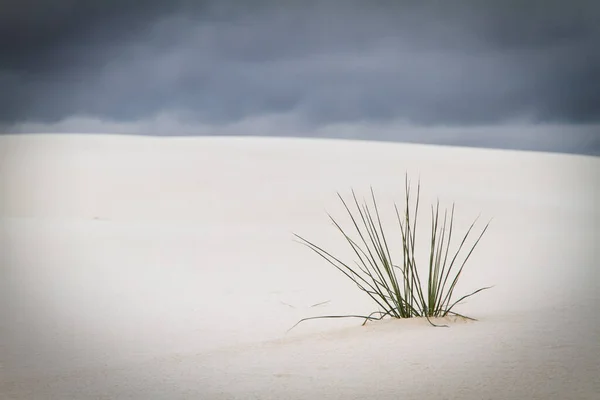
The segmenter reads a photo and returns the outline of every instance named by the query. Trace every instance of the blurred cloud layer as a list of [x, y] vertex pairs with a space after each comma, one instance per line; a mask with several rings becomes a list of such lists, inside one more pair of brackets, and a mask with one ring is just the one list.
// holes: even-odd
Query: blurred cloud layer
[[[600, 38], [600, 3], [591, 1], [469, 1], [443, 2], [398, 0], [350, 1], [188, 1], [128, 0], [88, 3], [72, 0], [8, 0], [0, 5], [0, 123], [3, 133], [45, 131], [101, 132], [155, 134], [216, 134], [347, 137], [561, 151], [600, 154]], [[518, 133], [515, 127], [530, 127]]]

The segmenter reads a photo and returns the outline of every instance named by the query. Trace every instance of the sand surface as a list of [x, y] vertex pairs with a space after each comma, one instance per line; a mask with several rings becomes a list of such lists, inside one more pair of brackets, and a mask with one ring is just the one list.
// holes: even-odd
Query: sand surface
[[[581, 156], [354, 141], [257, 138], [149, 138], [100, 135], [0, 136], [0, 399], [583, 399], [600, 398], [599, 247], [600, 159]], [[361, 326], [361, 319], [309, 320], [286, 333], [302, 317], [376, 311], [368, 298], [334, 268], [292, 238], [296, 232], [351, 260], [352, 256], [325, 213], [347, 220], [335, 192], [348, 195], [353, 187], [362, 197], [373, 186], [383, 211], [393, 213], [392, 201], [403, 202], [405, 172], [422, 183], [423, 229], [430, 222], [426, 207], [439, 197], [442, 204], [456, 203], [456, 228], [462, 233], [477, 215], [493, 222], [468, 264], [457, 292], [465, 293], [482, 286], [496, 285], [457, 308], [479, 321], [448, 320], [449, 328], [433, 328], [424, 320], [386, 320]], [[390, 235], [397, 231], [394, 218], [389, 219]], [[421, 240], [427, 242], [427, 230], [421, 230]]]

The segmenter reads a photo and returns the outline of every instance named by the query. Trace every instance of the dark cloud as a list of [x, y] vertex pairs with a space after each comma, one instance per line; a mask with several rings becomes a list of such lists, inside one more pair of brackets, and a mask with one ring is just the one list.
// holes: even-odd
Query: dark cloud
[[[5, 68], [18, 69], [23, 72], [40, 73], [53, 64], [54, 52], [61, 53], [63, 48], [83, 38], [92, 45], [101, 46], [105, 44], [94, 37], [93, 31], [102, 32], [103, 40], [117, 39], [123, 35], [124, 26], [134, 27], [137, 20], [143, 19], [149, 15], [143, 8], [137, 7], [131, 0], [97, 2], [70, 0], [10, 0], [2, 2], [0, 16], [0, 50], [3, 56], [2, 61]], [[100, 31], [101, 26], [109, 28]]]
[[420, 125], [491, 125], [514, 120], [549, 123], [600, 123], [600, 27], [600, 7], [593, 1], [405, 1], [181, 1], [50, 1], [16, 0], [0, 5], [0, 121], [9, 127], [24, 122], [55, 122], [79, 116], [130, 122], [147, 119], [168, 111], [184, 114], [198, 123], [220, 125], [264, 115], [293, 113], [308, 126], [369, 121], [374, 122], [398, 120]]

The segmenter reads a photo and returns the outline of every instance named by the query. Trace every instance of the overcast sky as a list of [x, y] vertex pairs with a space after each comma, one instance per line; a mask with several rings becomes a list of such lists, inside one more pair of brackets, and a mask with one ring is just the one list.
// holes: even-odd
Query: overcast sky
[[401, 0], [204, 0], [1, 0], [0, 5], [0, 132], [37, 132], [128, 133], [160, 135], [264, 135], [355, 138], [600, 154], [600, 1], [500, 0], [415, 1]]

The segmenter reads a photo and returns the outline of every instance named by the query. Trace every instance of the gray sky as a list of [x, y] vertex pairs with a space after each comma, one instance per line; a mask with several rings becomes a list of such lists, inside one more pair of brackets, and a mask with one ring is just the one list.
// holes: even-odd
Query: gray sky
[[600, 21], [600, 1], [509, 0], [435, 1], [382, 0], [361, 1], [227, 0], [137, 0], [2, 0], [0, 7], [0, 127], [2, 132], [96, 132], [165, 135], [277, 135], [374, 139], [570, 152], [600, 155]]

